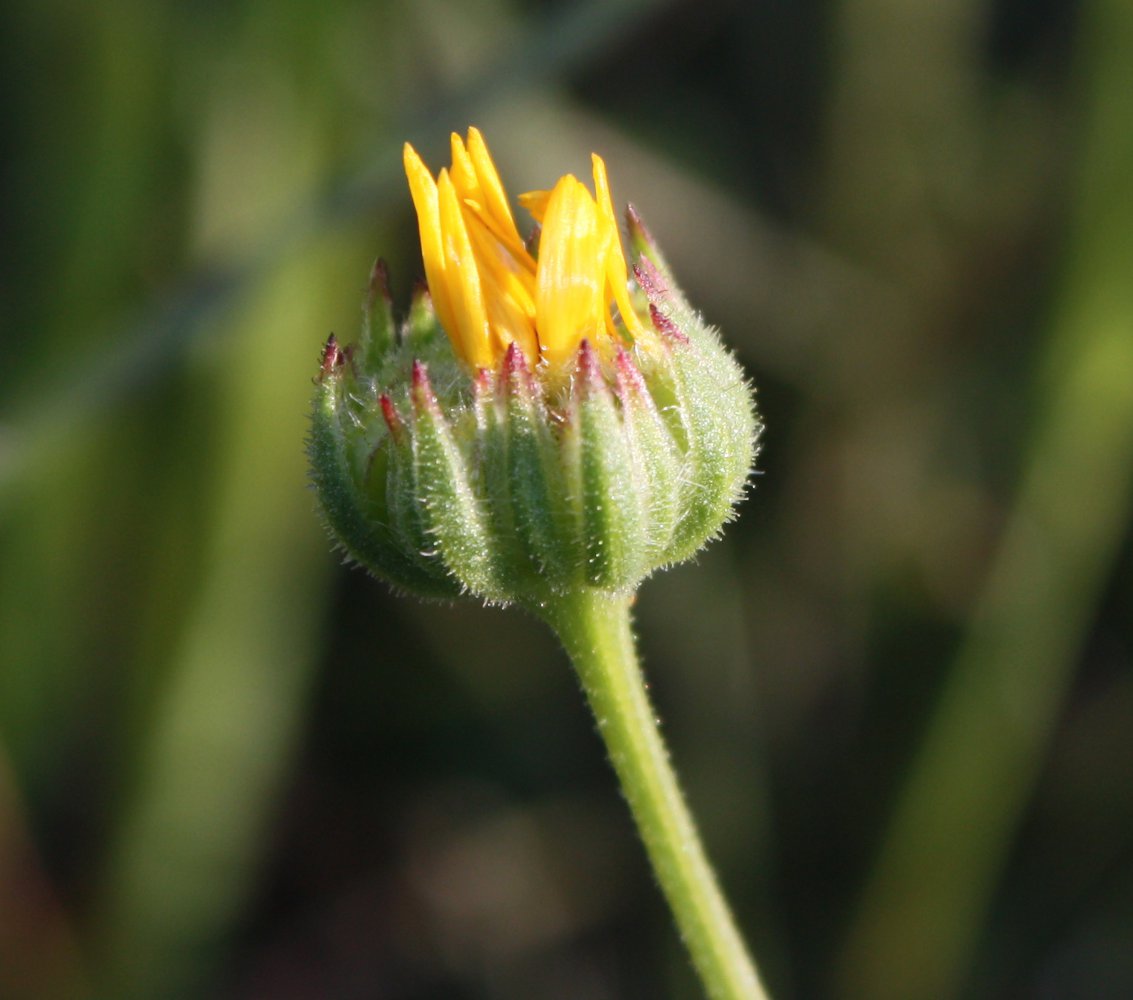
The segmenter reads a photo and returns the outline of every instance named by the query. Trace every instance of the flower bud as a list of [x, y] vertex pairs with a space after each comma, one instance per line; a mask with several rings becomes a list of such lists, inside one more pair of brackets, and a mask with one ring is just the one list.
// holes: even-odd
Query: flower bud
[[466, 593], [491, 602], [515, 602], [534, 608], [555, 596], [585, 587], [626, 594], [654, 569], [688, 558], [721, 529], [745, 489], [759, 431], [750, 388], [734, 359], [683, 298], [636, 213], [628, 215], [634, 266], [626, 267], [602, 161], [594, 156], [594, 195], [572, 176], [520, 199], [541, 226], [533, 250], [520, 238], [498, 177], [479, 132], [472, 128], [466, 141], [453, 136], [453, 166], [434, 179], [409, 146], [405, 165], [418, 215], [428, 288], [417, 293], [401, 326], [394, 323], [383, 264], [374, 265], [360, 340], [349, 348], [329, 339], [319, 368], [309, 449], [313, 479], [325, 519], [347, 555], [397, 587], [426, 596], [451, 597]]

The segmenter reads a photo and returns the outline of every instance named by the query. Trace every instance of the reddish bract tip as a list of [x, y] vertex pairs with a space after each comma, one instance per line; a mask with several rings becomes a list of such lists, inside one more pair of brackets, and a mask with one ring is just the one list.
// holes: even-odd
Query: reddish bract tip
[[320, 379], [330, 375], [334, 369], [344, 363], [345, 357], [338, 345], [336, 336], [332, 333], [325, 344], [320, 365]]
[[474, 393], [478, 396], [485, 396], [491, 393], [494, 381], [493, 373], [490, 369], [482, 367], [477, 369], [474, 373], [473, 378], [473, 387]]
[[383, 417], [392, 437], [396, 441], [400, 441], [403, 428], [403, 423], [390, 397], [384, 393], [379, 396], [379, 404]]
[[668, 286], [663, 276], [649, 258], [642, 256], [634, 265], [633, 271], [635, 279], [644, 292], [651, 303], [658, 303], [667, 299], [670, 293]]
[[369, 282], [369, 293], [371, 302], [376, 301], [379, 297], [388, 305], [392, 300], [389, 289], [389, 275], [388, 266], [384, 259], [378, 258], [375, 262], [372, 269]]
[[426, 282], [423, 278], [419, 277], [414, 280], [411, 292], [411, 303], [416, 304], [422, 300], [431, 300], [429, 289]]
[[529, 393], [533, 391], [532, 374], [524, 352], [516, 342], [512, 341], [506, 350], [502, 364], [502, 373], [509, 392], [525, 391]]
[[651, 234], [634, 205], [632, 203], [627, 204], [625, 216], [629, 235], [634, 242], [647, 246], [652, 249], [656, 246], [655, 242]]
[[426, 367], [420, 360], [415, 359], [412, 368], [412, 395], [415, 406], [419, 409], [424, 408], [435, 408], [437, 404], [436, 396], [429, 379]]
[[689, 339], [672, 318], [665, 313], [654, 304], [650, 302], [649, 311], [653, 326], [658, 333], [680, 344], [687, 344]]
[[605, 389], [605, 382], [597, 353], [592, 347], [588, 339], [583, 339], [580, 344], [577, 355], [578, 361], [577, 370], [579, 383], [584, 391], [601, 391]]
[[616, 357], [616, 372], [619, 394], [623, 399], [633, 396], [642, 396], [647, 394], [648, 390], [640, 370], [631, 355], [619, 346]]
[[526, 360], [522, 350], [514, 340], [507, 347], [504, 359], [504, 370], [510, 376], [528, 372]]

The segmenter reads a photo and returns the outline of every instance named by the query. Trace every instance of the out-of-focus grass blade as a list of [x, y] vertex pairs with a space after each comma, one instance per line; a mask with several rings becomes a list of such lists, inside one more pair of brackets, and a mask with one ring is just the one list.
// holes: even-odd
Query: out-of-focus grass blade
[[1097, 0], [1089, 8], [1080, 56], [1089, 100], [1074, 229], [1068, 253], [1066, 277], [1041, 384], [1045, 396], [1015, 506], [983, 594], [905, 788], [843, 955], [841, 995], [876, 1000], [943, 1000], [958, 995], [971, 964], [986, 910], [1037, 776], [1096, 605], [1129, 520], [1133, 489], [1133, 296], [1129, 267], [1133, 253], [1133, 90], [1128, 85], [1128, 54], [1133, 46], [1133, 10], [1119, 0]]
[[232, 360], [219, 395], [223, 430], [218, 451], [220, 496], [206, 537], [203, 580], [181, 612], [183, 632], [139, 747], [138, 777], [118, 833], [105, 884], [106, 900], [95, 924], [109, 968], [110, 996], [154, 996], [199, 988], [256, 873], [255, 861], [267, 813], [288, 760], [317, 648], [318, 626], [326, 593], [326, 542], [313, 516], [302, 451], [306, 414], [293, 387], [309, 384], [310, 357], [285, 346], [300, 342], [303, 330], [319, 330], [319, 314], [355, 246], [337, 250], [322, 245], [316, 254], [302, 255], [259, 290], [236, 329], [229, 330]]

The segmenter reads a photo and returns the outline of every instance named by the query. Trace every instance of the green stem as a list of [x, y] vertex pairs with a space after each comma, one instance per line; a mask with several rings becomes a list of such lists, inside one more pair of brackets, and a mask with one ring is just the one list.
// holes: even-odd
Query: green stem
[[574, 664], [657, 877], [710, 1000], [766, 1000], [767, 996], [711, 869], [658, 730], [637, 659], [631, 628], [628, 597], [612, 597], [600, 591], [587, 590], [555, 599], [537, 610], [557, 633]]

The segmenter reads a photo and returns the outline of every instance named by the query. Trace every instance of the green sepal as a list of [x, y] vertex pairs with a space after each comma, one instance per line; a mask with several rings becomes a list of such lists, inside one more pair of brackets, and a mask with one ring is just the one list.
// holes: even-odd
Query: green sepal
[[744, 492], [756, 452], [760, 426], [755, 415], [752, 392], [736, 359], [724, 348], [713, 328], [707, 327], [677, 289], [643, 226], [637, 221], [639, 237], [648, 252], [637, 260], [635, 275], [648, 300], [652, 323], [665, 342], [666, 363], [646, 376], [658, 406], [685, 457], [681, 517], [669, 549], [669, 560], [675, 562], [687, 559], [718, 534]]
[[[375, 520], [384, 520], [389, 526], [390, 543], [406, 558], [411, 561], [416, 571], [432, 578], [444, 579], [458, 594], [461, 588], [434, 553], [423, 511], [415, 499], [418, 491], [413, 453], [407, 425], [396, 415], [392, 420], [387, 411], [386, 421], [391, 425], [390, 432], [373, 451], [367, 470], [365, 482]], [[396, 413], [388, 396], [382, 396], [382, 404], [389, 406], [389, 412]]]
[[393, 536], [387, 521], [375, 513], [375, 508], [358, 488], [346, 436], [339, 421], [341, 409], [338, 398], [341, 388], [341, 374], [331, 373], [318, 381], [308, 443], [313, 480], [323, 516], [348, 558], [384, 577], [396, 586], [425, 596], [450, 598], [460, 591], [451, 579], [431, 573], [417, 565]]
[[414, 290], [408, 315], [402, 330], [402, 339], [413, 356], [417, 357], [429, 352], [430, 347], [440, 341], [451, 356], [451, 350], [447, 345], [447, 339], [437, 319], [429, 293], [425, 285], [418, 285]]
[[517, 345], [511, 344], [504, 360], [503, 373], [506, 414], [506, 474], [514, 520], [521, 541], [530, 553], [540, 579], [554, 591], [569, 588], [581, 580], [586, 557], [581, 543], [579, 511], [570, 503], [560, 443], [553, 431], [549, 417], [522, 352]]
[[413, 365], [411, 393], [413, 412], [412, 441], [416, 490], [413, 498], [421, 512], [427, 534], [438, 559], [467, 590], [493, 600], [506, 599], [510, 596], [499, 588], [490, 540], [481, 503], [471, 486], [462, 455], [455, 441], [449, 422], [442, 411], [423, 364], [418, 362]]
[[[731, 519], [736, 502], [742, 497], [752, 465], [757, 430], [749, 391], [737, 363], [699, 323], [695, 316], [677, 314], [673, 321], [701, 341], [694, 346], [677, 343], [672, 348], [672, 370], [688, 438], [687, 463], [688, 486], [682, 504], [683, 513], [670, 549], [672, 561], [680, 561], [693, 555]], [[703, 405], [709, 398], [714, 405]]]
[[519, 579], [530, 575], [531, 562], [519, 538], [508, 493], [507, 431], [505, 418], [498, 396], [495, 374], [487, 369], [479, 369], [473, 379], [471, 412], [463, 414], [462, 424], [454, 430], [467, 457], [466, 464], [471, 488], [481, 499], [481, 506], [495, 559], [494, 575], [510, 593], [521, 587]]
[[309, 448], [314, 480], [327, 522], [350, 557], [398, 586], [427, 596], [450, 597], [465, 593], [501, 603], [514, 601], [533, 607], [586, 586], [624, 595], [655, 569], [689, 557], [718, 532], [745, 488], [758, 434], [751, 393], [734, 358], [682, 297], [640, 221], [630, 216], [630, 238], [639, 253], [634, 269], [638, 289], [630, 294], [635, 309], [650, 316], [655, 332], [641, 335], [629, 350], [611, 339], [579, 345], [575, 368], [566, 377], [529, 366], [521, 350], [512, 344], [498, 371], [470, 371], [455, 356], [425, 290], [419, 287], [404, 325], [395, 331], [382, 264], [375, 265], [364, 310], [364, 329], [357, 348], [341, 350], [332, 338], [322, 358]]
[[372, 267], [366, 294], [363, 301], [361, 338], [359, 344], [358, 368], [363, 371], [374, 371], [396, 344], [396, 330], [388, 284], [388, 270], [385, 261], [379, 258]]
[[618, 395], [622, 405], [622, 415], [640, 507], [646, 512], [643, 522], [645, 537], [645, 558], [650, 569], [668, 560], [671, 542], [680, 518], [682, 460], [675, 442], [659, 412], [638, 367], [625, 351], [619, 350], [615, 360]]
[[579, 347], [576, 377], [577, 399], [574, 421], [577, 425], [578, 492], [586, 557], [585, 576], [589, 585], [614, 591], [624, 591], [637, 585], [648, 570], [644, 563], [645, 540], [644, 517], [630, 450], [618, 411], [601, 369], [596, 353], [586, 340]]

